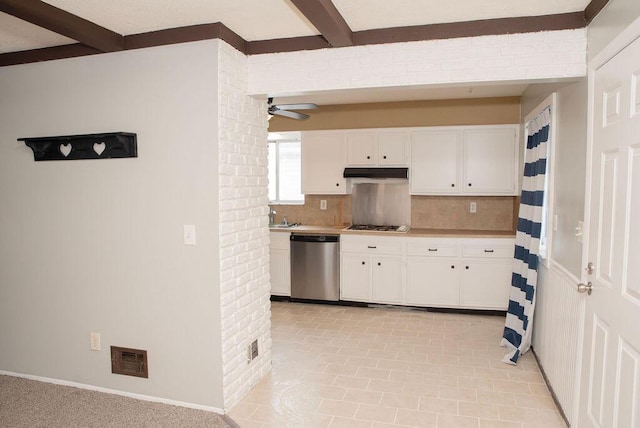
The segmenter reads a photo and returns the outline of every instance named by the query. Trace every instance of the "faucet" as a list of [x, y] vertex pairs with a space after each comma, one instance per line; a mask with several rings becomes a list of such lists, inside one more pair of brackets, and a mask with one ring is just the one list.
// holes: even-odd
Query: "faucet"
[[271, 208], [270, 207], [269, 216], [269, 225], [271, 225], [275, 224], [275, 217], [276, 213], [275, 209]]
[[284, 216], [282, 223], [283, 226], [287, 226], [289, 225], [288, 221], [287, 216]]

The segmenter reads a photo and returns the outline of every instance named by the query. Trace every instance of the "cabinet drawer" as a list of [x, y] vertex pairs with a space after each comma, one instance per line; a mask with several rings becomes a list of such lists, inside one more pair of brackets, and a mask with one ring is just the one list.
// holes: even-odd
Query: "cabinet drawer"
[[512, 241], [508, 243], [498, 243], [492, 242], [480, 243], [467, 243], [462, 246], [462, 257], [479, 258], [512, 258], [514, 255], [514, 243]]
[[403, 240], [400, 238], [387, 238], [355, 236], [342, 235], [341, 240], [341, 250], [344, 252], [352, 252], [376, 254], [403, 254]]
[[408, 243], [408, 255], [417, 256], [442, 257], [458, 257], [460, 252], [460, 247], [455, 241], [429, 240], [413, 240]]

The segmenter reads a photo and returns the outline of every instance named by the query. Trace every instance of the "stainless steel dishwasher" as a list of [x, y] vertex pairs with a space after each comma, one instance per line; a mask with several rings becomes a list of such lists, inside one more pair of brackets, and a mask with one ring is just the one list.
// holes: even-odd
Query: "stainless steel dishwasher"
[[314, 235], [292, 234], [290, 238], [291, 262], [291, 298], [333, 301], [338, 301], [340, 296], [339, 288], [340, 268], [340, 258], [339, 235]]

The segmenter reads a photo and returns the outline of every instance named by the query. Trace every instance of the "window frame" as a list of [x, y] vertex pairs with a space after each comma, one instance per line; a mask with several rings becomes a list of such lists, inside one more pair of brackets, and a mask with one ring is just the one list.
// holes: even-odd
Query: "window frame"
[[[274, 201], [269, 198], [268, 205], [304, 205], [305, 201], [305, 195], [301, 193], [303, 199], [299, 200], [290, 200], [280, 199], [280, 153], [280, 143], [298, 143], [300, 146], [300, 150], [302, 149], [301, 144], [301, 136], [300, 132], [285, 132], [271, 133], [268, 133], [268, 145], [274, 144], [275, 149], [274, 154], [275, 152], [275, 192], [276, 198]], [[302, 168], [302, 161], [300, 156], [300, 168]], [[269, 182], [268, 186], [270, 189], [271, 183]], [[300, 174], [300, 179], [302, 179], [302, 174]], [[268, 167], [270, 166], [270, 162], [268, 162]], [[268, 149], [268, 157], [270, 151]], [[271, 175], [269, 171], [268, 176]], [[269, 195], [272, 192], [268, 192]]]
[[541, 234], [540, 243], [539, 256], [543, 265], [548, 268], [552, 259], [553, 249], [553, 239], [555, 211], [554, 206], [554, 180], [555, 176], [554, 172], [557, 122], [557, 93], [554, 92], [538, 105], [526, 116], [523, 124], [524, 146], [523, 154], [526, 150], [527, 139], [529, 135], [528, 126], [532, 119], [549, 107], [551, 113], [550, 122], [549, 139], [547, 147], [547, 155], [545, 179], [545, 189], [543, 207], [543, 215], [542, 222], [545, 233], [544, 238]]

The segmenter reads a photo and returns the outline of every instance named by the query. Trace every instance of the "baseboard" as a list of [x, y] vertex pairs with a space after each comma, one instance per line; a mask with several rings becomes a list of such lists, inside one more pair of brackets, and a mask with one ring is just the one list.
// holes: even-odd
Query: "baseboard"
[[537, 364], [540, 369], [542, 375], [546, 385], [550, 392], [555, 405], [560, 414], [568, 428], [572, 426], [571, 425], [562, 407], [561, 406], [557, 396], [553, 388], [550, 383], [544, 370], [543, 366], [542, 366], [533, 346], [530, 349], [533, 354]]
[[220, 415], [224, 415], [224, 411], [218, 407], [209, 406], [157, 397], [117, 390], [91, 385], [56, 379], [19, 373], [11, 372], [0, 370], [0, 375], [4, 375], [32, 380], [59, 385], [72, 387], [99, 392], [117, 395], [140, 400], [165, 404], [205, 411], [212, 412]]

